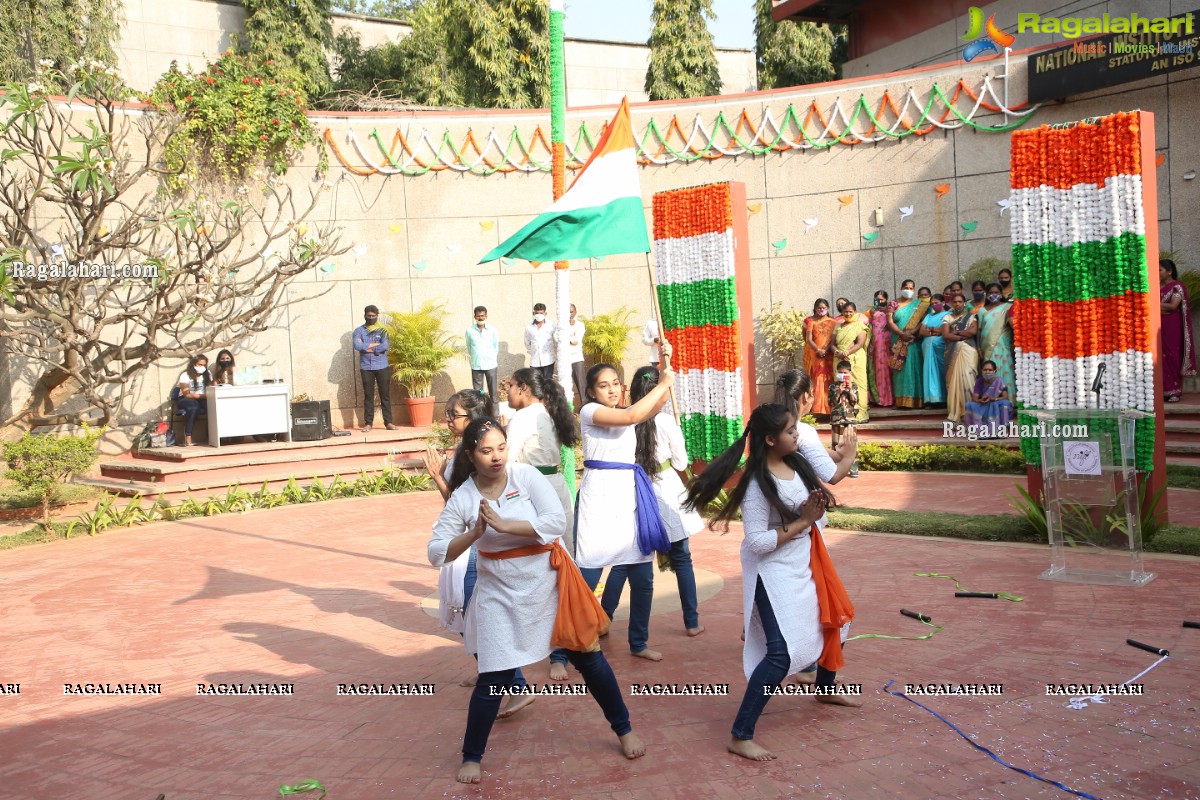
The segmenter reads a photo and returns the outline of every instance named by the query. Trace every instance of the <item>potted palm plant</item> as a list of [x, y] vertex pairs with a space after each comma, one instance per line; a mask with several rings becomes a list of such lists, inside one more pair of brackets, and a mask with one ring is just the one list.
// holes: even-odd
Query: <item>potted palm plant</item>
[[598, 314], [583, 320], [587, 330], [582, 344], [585, 355], [594, 363], [610, 363], [622, 373], [621, 365], [630, 342], [630, 335], [638, 326], [629, 323], [629, 319], [637, 311], [623, 305], [609, 314]]
[[415, 426], [431, 425], [436, 398], [432, 396], [432, 383], [435, 377], [444, 370], [450, 359], [460, 352], [456, 339], [443, 326], [449, 314], [444, 304], [428, 301], [417, 310], [410, 312], [389, 312], [383, 316], [389, 342], [388, 358], [393, 369], [392, 378], [407, 391], [405, 401], [411, 424]]

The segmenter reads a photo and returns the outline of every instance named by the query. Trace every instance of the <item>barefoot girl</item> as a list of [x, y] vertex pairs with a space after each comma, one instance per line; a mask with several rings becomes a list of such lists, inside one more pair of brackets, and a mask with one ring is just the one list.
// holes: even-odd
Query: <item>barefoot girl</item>
[[647, 647], [652, 597], [655, 552], [668, 552], [670, 544], [650, 479], [636, 458], [637, 435], [634, 426], [655, 416], [665, 404], [675, 376], [669, 367], [663, 371], [661, 383], [628, 409], [619, 407], [623, 386], [613, 365], [597, 363], [587, 373], [587, 396], [580, 412], [585, 469], [578, 493], [576, 520], [575, 558], [588, 585], [595, 588], [604, 567], [626, 565], [631, 594], [628, 638], [632, 655], [659, 662], [663, 655]]
[[[772, 760], [776, 756], [754, 741], [755, 726], [774, 689], [790, 674], [817, 660], [817, 688], [833, 690], [837, 670], [842, 664], [841, 629], [853, 616], [853, 608], [835, 572], [819, 532], [825, 526], [825, 506], [829, 498], [810, 466], [797, 452], [798, 438], [793, 414], [783, 405], [765, 404], [753, 411], [744, 435], [691, 481], [687, 502], [694, 508], [706, 508], [737, 470], [748, 443], [749, 451], [743, 472], [727, 503], [711, 522], [728, 524], [740, 506], [745, 532], [741, 548], [745, 637], [743, 663], [748, 685], [732, 729], [729, 751], [752, 760]], [[858, 706], [856, 698], [837, 694], [817, 694], [817, 701]]]
[[540, 369], [524, 368], [516, 371], [508, 382], [507, 401], [514, 412], [506, 427], [511, 461], [532, 465], [547, 477], [559, 497], [569, 524], [563, 538], [565, 548], [570, 552], [572, 548], [573, 503], [565, 481], [560, 471], [561, 446], [573, 447], [579, 438], [574, 417], [562, 387], [554, 381], [544, 378]]
[[475, 604], [466, 617], [466, 648], [478, 655], [480, 675], [469, 704], [462, 763], [456, 777], [459, 782], [478, 783], [481, 775], [480, 765], [505, 687], [511, 686], [516, 667], [546, 658], [553, 644], [563, 648], [569, 660], [581, 673], [589, 691], [601, 707], [627, 758], [639, 758], [646, 750], [633, 729], [614, 674], [599, 649], [598, 638], [609, 622], [559, 541], [567, 525], [562, 506], [551, 484], [534, 467], [509, 462], [504, 431], [495, 420], [474, 420], [466, 428], [449, 484], [452, 494], [435, 525], [427, 550], [430, 563], [440, 568], [474, 545], [478, 548], [479, 570]]
[[[661, 508], [671, 544], [669, 559], [676, 578], [686, 633], [695, 637], [705, 630], [699, 622], [696, 583], [689, 545], [689, 537], [705, 528], [704, 520], [693, 510], [683, 510], [680, 505], [686, 500], [686, 491], [678, 474], [690, 466], [683, 434], [673, 415], [665, 409], [636, 426], [636, 460], [652, 477], [655, 492], [662, 502]], [[611, 569], [606, 580], [602, 605], [611, 618], [619, 602], [626, 580], [626, 568], [619, 564]], [[647, 366], [637, 370], [630, 384], [630, 400], [636, 403], [658, 384], [661, 372], [655, 367]]]
[[[463, 634], [465, 614], [472, 598], [477, 579], [477, 552], [472, 546], [456, 559], [442, 567], [439, 575], [440, 625], [453, 633]], [[469, 422], [475, 419], [487, 419], [494, 416], [494, 406], [489, 396], [477, 390], [464, 389], [451, 396], [445, 404], [445, 417], [447, 426], [456, 438], [460, 439]], [[436, 446], [430, 445], [425, 453], [424, 462], [428, 473], [437, 487], [444, 502], [452, 495], [448, 483], [457, 449], [448, 459]], [[509, 698], [500, 714], [501, 719], [509, 717], [535, 701], [534, 695], [515, 694]], [[514, 688], [524, 687], [528, 683], [519, 668], [514, 675]], [[463, 687], [475, 686], [476, 680], [470, 679], [460, 682]]]

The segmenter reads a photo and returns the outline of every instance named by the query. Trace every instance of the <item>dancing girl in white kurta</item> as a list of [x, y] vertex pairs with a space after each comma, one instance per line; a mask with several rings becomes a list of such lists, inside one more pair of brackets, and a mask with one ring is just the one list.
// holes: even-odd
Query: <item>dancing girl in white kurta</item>
[[[690, 464], [682, 431], [673, 414], [665, 408], [656, 415], [636, 426], [637, 447], [636, 459], [653, 478], [654, 491], [661, 502], [660, 508], [671, 544], [667, 557], [676, 577], [685, 629], [689, 636], [699, 635], [705, 628], [699, 624], [697, 590], [689, 543], [690, 536], [704, 529], [705, 523], [697, 512], [681, 508], [687, 493], [679, 476]], [[627, 570], [622, 564], [611, 568], [605, 583], [602, 605], [611, 618], [619, 603], [627, 578]], [[636, 403], [658, 384], [660, 373], [656, 367], [646, 366], [636, 371], [630, 385], [630, 400]]]
[[[663, 372], [660, 384], [628, 409], [619, 407], [623, 388], [614, 366], [598, 363], [587, 372], [587, 400], [580, 413], [585, 469], [578, 493], [575, 532], [575, 560], [589, 586], [595, 587], [604, 568], [626, 564], [631, 590], [631, 606], [628, 635], [631, 654], [654, 661], [662, 660], [662, 654], [647, 647], [649, 619], [653, 594], [653, 563], [655, 551], [667, 552], [670, 545], [657, 500], [643, 467], [637, 463], [635, 425], [655, 415], [665, 405], [674, 377], [668, 366]], [[560, 654], [552, 657], [551, 679], [566, 678]]]
[[573, 526], [574, 504], [561, 471], [561, 446], [574, 447], [579, 438], [574, 417], [562, 387], [552, 380], [545, 379], [540, 369], [524, 368], [516, 371], [508, 382], [507, 402], [515, 410], [506, 427], [511, 460], [533, 466], [546, 476], [562, 502], [568, 525], [563, 537], [564, 547], [570, 552], [573, 548]]
[[[627, 758], [639, 757], [646, 751], [629, 722], [628, 712], [613, 674], [598, 645], [598, 635], [608, 623], [560, 544], [555, 544], [567, 525], [561, 503], [546, 478], [530, 465], [510, 464], [502, 427], [494, 420], [475, 420], [466, 429], [450, 483], [453, 492], [434, 528], [428, 547], [429, 562], [439, 568], [473, 545], [479, 547], [479, 571], [474, 603], [467, 608], [465, 636], [467, 649], [478, 655], [480, 674], [469, 705], [462, 764], [456, 779], [473, 784], [480, 780], [480, 765], [499, 706], [518, 666], [546, 658], [553, 642], [567, 646], [566, 655], [582, 675], [591, 695], [597, 699]], [[580, 594], [595, 607], [592, 611], [577, 604]]]
[[797, 453], [798, 438], [793, 414], [784, 405], [768, 404], [755, 408], [743, 436], [690, 482], [688, 502], [694, 508], [706, 508], [736, 472], [749, 444], [742, 476], [730, 494], [729, 502], [712, 520], [727, 523], [740, 507], [744, 530], [741, 552], [744, 607], [744, 635], [743, 662], [748, 684], [734, 724], [728, 750], [752, 760], [770, 760], [776, 756], [753, 741], [756, 723], [771, 695], [787, 676], [818, 660], [816, 700], [841, 705], [859, 705], [855, 697], [839, 693], [835, 686], [836, 671], [842, 664], [841, 631], [854, 612], [820, 538], [828, 496], [810, 465]]

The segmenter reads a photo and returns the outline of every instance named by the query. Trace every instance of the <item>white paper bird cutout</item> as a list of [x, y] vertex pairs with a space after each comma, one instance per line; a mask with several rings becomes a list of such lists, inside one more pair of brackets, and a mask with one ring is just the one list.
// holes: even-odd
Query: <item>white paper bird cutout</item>
[[65, 251], [61, 244], [56, 243], [51, 245], [51, 251], [54, 258], [58, 259], [63, 257]]
[[1011, 199], [1008, 198], [996, 201], [998, 206], [1000, 206], [1000, 210], [999, 212], [1002, 217], [1006, 211], [1008, 211], [1011, 207]]
[[802, 220], [806, 226], [804, 233], [807, 234], [809, 230], [814, 228], [818, 225], [819, 219], [815, 217]]
[[362, 256], [366, 255], [369, 247], [365, 244], [359, 244], [352, 248], [352, 250], [355, 256], [356, 263]]
[[448, 244], [446, 247], [447, 251], [452, 255], [456, 254], [462, 250], [461, 245], [457, 244]]
[[915, 210], [915, 206], [911, 206], [900, 207], [900, 216], [899, 220], [902, 221], [908, 217], [913, 215]]

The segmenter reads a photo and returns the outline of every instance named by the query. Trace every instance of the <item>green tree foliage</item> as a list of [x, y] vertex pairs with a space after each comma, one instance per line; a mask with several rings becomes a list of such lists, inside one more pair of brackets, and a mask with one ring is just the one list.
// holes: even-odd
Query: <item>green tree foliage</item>
[[416, 7], [411, 16], [412, 34], [398, 41], [363, 49], [357, 35], [348, 31], [340, 33], [334, 45], [338, 76], [335, 89], [356, 92], [373, 92], [422, 105], [462, 105], [486, 108], [531, 108], [549, 104], [549, 78], [548, 8], [542, 0], [427, 0]]
[[[30, 81], [39, 70], [39, 61], [49, 62], [41, 67], [53, 67], [61, 72], [74, 63], [95, 61], [109, 66], [116, 63], [114, 47], [118, 40], [122, 8], [121, 0], [0, 0], [0, 81]], [[64, 90], [64, 86], [50, 86], [52, 90]]]
[[58, 496], [62, 484], [72, 476], [87, 471], [98, 457], [96, 442], [104, 430], [89, 430], [85, 424], [82, 437], [25, 434], [20, 440], [3, 444], [3, 455], [8, 467], [5, 477], [36, 496], [41, 502], [44, 529], [51, 529], [49, 506]]
[[842, 25], [836, 31], [827, 25], [808, 22], [785, 21], [777, 23], [771, 17], [771, 0], [755, 0], [756, 65], [759, 89], [766, 89], [830, 81], [839, 77], [841, 64], [846, 58], [846, 34]]
[[652, 13], [653, 28], [648, 42], [651, 52], [645, 83], [645, 89], [651, 100], [678, 99], [716, 95], [722, 90], [713, 37], [707, 26], [706, 20], [715, 18], [712, 0], [655, 0]]
[[246, 12], [245, 23], [245, 37], [235, 36], [235, 41], [239, 49], [250, 54], [259, 63], [273, 62], [283, 69], [294, 69], [298, 74], [296, 85], [311, 100], [328, 93], [332, 85], [325, 51], [333, 45], [332, 24], [330, 18], [331, 0], [241, 0]]

